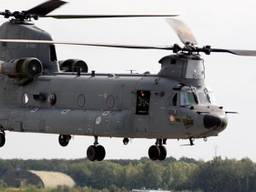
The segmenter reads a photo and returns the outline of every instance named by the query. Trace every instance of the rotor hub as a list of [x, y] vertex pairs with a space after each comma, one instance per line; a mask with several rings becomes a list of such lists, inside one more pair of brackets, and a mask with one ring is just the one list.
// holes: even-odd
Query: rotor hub
[[61, 0], [49, 0], [39, 5], [28, 10], [22, 11], [16, 11], [12, 12], [9, 10], [5, 10], [4, 12], [0, 12], [0, 15], [4, 16], [4, 18], [13, 18], [13, 20], [22, 21], [31, 21], [32, 19], [37, 20], [38, 20], [39, 17], [43, 17], [47, 15], [49, 13], [53, 11], [66, 3], [67, 2], [65, 2]]
[[31, 19], [38, 20], [38, 16], [34, 14], [28, 14], [24, 11], [16, 11], [12, 12], [8, 10], [4, 10], [6, 11], [0, 13], [0, 15], [2, 15], [5, 17], [3, 18], [8, 18], [12, 17], [16, 20], [23, 21], [28, 20], [30, 21]]

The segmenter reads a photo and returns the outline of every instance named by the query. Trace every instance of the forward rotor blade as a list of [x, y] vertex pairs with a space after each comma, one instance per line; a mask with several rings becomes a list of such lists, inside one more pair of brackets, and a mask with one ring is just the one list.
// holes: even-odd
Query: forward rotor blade
[[42, 17], [50, 17], [58, 19], [89, 19], [106, 18], [124, 18], [143, 17], [141, 18], [146, 17], [174, 17], [178, 15], [45, 15]]
[[56, 9], [63, 5], [67, 3], [67, 2], [60, 0], [49, 0], [41, 4], [26, 11], [23, 11], [27, 14], [34, 14], [40, 16], [44, 16]]
[[232, 111], [225, 111], [226, 114], [240, 114], [238, 112]]
[[17, 43], [42, 44], [48, 44], [53, 45], [51, 44], [69, 45], [87, 46], [100, 47], [118, 48], [135, 49], [150, 49], [167, 50], [171, 50], [174, 48], [172, 47], [168, 47], [148, 46], [130, 45], [114, 44], [105, 44], [87, 43], [71, 42], [67, 42], [63, 41], [63, 42], [58, 41], [54, 41], [36, 40], [18, 39], [0, 39], [0, 42], [9, 43]]
[[[135, 49], [148, 49], [167, 50], [173, 50], [178, 49], [180, 48], [176, 46], [178, 45], [170, 46], [148, 46], [132, 45], [114, 44], [110, 44], [90, 43], [71, 42], [65, 41], [54, 41], [38, 40], [18, 39], [0, 39], [0, 42], [5, 43], [15, 43], [34, 44], [48, 44], [53, 45], [51, 44], [70, 45], [84, 46], [101, 47], [116, 48]], [[244, 56], [256, 56], [256, 50], [246, 50], [226, 49], [221, 49], [211, 48], [209, 47], [208, 49], [204, 48], [200, 48], [196, 49], [196, 51], [203, 52], [207, 54], [210, 54], [211, 52], [226, 53], [230, 53], [235, 55]], [[180, 49], [183, 51], [187, 51], [186, 48]]]
[[195, 45], [197, 44], [197, 42], [192, 32], [188, 26], [180, 20], [176, 19], [174, 19], [168, 18], [170, 19], [166, 19], [167, 23], [170, 25], [177, 35], [184, 45], [190, 44]]
[[217, 49], [213, 48], [212, 47], [211, 52], [218, 52], [222, 53], [220, 52], [226, 53], [230, 53], [235, 55], [244, 56], [256, 56], [256, 50], [244, 50], [228, 49]]

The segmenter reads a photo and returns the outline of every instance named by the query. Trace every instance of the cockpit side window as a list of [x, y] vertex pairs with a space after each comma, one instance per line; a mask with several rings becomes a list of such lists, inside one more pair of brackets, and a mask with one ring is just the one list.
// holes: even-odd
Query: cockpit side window
[[210, 94], [212, 93], [210, 92], [205, 88], [204, 90], [199, 90], [197, 93], [199, 98], [200, 104], [208, 104], [212, 103]]
[[[204, 89], [204, 92], [205, 92], [207, 99], [209, 103], [212, 103], [212, 100], [211, 99], [212, 97], [211, 97], [212, 96], [212, 92], [209, 91], [208, 90], [207, 88]], [[211, 96], [210, 95], [211, 95]]]
[[209, 104], [210, 103], [208, 98], [206, 94], [203, 92], [198, 92], [199, 100], [201, 104]]

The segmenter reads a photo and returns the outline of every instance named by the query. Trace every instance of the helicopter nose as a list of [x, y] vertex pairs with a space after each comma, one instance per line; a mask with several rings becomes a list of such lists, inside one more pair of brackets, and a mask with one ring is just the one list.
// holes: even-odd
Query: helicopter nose
[[204, 125], [205, 128], [208, 129], [222, 129], [226, 128], [227, 124], [227, 120], [226, 118], [210, 115], [205, 115], [203, 119]]

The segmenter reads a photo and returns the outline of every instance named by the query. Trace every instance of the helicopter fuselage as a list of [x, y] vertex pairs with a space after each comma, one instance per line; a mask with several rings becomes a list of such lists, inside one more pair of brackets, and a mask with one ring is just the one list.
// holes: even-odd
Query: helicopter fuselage
[[[210, 136], [215, 136], [227, 126], [221, 122], [226, 121], [225, 112], [219, 107], [208, 104], [193, 103], [184, 105], [177, 101], [183, 99], [177, 94], [182, 90], [174, 90], [180, 82], [154, 75], [89, 74], [79, 75], [75, 73], [58, 73], [54, 75], [44, 75], [40, 76], [26, 86], [17, 85], [16, 80], [3, 75], [0, 76], [1, 101], [0, 106], [0, 124], [2, 129], [11, 131], [26, 132], [53, 133], [67, 135], [88, 135], [110, 137], [139, 138], [170, 138], [174, 139], [197, 138], [202, 138]], [[217, 116], [222, 119], [220, 123], [213, 124], [210, 128], [206, 126], [205, 117], [210, 115]]]

